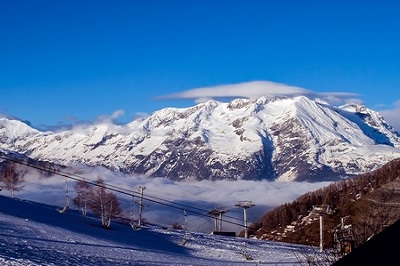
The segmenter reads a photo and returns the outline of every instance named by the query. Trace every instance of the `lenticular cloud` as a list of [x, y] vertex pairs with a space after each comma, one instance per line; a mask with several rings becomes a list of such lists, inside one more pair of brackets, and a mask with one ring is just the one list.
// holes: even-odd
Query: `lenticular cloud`
[[302, 88], [290, 86], [278, 83], [267, 81], [253, 81], [251, 82], [247, 82], [235, 84], [220, 85], [216, 86], [210, 87], [197, 88], [173, 94], [157, 97], [160, 99], [168, 99], [172, 98], [177, 99], [208, 99], [213, 98], [236, 97], [242, 97], [254, 99], [263, 96], [289, 95], [293, 96], [307, 94], [311, 91]]
[[213, 99], [228, 98], [243, 98], [256, 99], [263, 96], [270, 97], [282, 96], [293, 97], [303, 95], [312, 98], [320, 98], [327, 101], [344, 102], [350, 98], [354, 98], [359, 95], [353, 93], [331, 92], [320, 93], [294, 86], [268, 81], [252, 81], [250, 82], [246, 82], [235, 84], [228, 84], [209, 87], [204, 87], [192, 89], [172, 94], [157, 97], [157, 99], [191, 99], [197, 102]]

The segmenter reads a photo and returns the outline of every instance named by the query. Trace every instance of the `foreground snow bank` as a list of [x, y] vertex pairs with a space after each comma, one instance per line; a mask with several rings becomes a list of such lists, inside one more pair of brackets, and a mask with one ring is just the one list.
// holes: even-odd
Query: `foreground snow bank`
[[[163, 229], [155, 226], [134, 230], [127, 224], [113, 222], [110, 230], [103, 229], [99, 220], [94, 217], [84, 217], [78, 212], [72, 210], [62, 214], [58, 212], [54, 206], [0, 196], [0, 265], [14, 266], [65, 265], [206, 265], [237, 265], [250, 264], [298, 265], [298, 260], [305, 247], [293, 245], [263, 241], [252, 239], [246, 240], [242, 238], [217, 236], [203, 233], [178, 231]], [[179, 245], [184, 239], [188, 240], [185, 245]]]

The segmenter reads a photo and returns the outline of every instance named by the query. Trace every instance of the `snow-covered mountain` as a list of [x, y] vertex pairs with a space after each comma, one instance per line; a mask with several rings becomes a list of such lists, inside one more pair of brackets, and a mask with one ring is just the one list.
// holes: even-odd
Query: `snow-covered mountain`
[[202, 103], [190, 108], [168, 108], [155, 112], [151, 116], [123, 125], [104, 123], [77, 126], [72, 129], [59, 132], [43, 132], [33, 129], [22, 122], [0, 118], [0, 146], [3, 150], [21, 153], [33, 159], [65, 165], [83, 164], [91, 166], [103, 166], [112, 170], [181, 180], [192, 179], [198, 180], [205, 179], [213, 180], [222, 179], [236, 180], [241, 179], [264, 179], [288, 181], [301, 181], [334, 180], [347, 175], [352, 175], [373, 170], [394, 159], [400, 157], [400, 135], [376, 112], [361, 105], [353, 104], [337, 107], [324, 102], [301, 96], [292, 98], [260, 98], [256, 100], [237, 99], [227, 103], [212, 101]]

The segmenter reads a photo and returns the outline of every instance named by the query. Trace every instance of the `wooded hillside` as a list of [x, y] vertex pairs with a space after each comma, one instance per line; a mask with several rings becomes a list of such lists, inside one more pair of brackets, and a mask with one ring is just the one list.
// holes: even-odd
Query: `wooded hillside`
[[[399, 177], [400, 181], [400, 159], [396, 159], [388, 163], [379, 169], [369, 173], [360, 175], [350, 179], [345, 179], [331, 184], [316, 191], [308, 192], [292, 202], [281, 205], [273, 209], [267, 213], [257, 222], [251, 225], [249, 233], [255, 235], [259, 238], [273, 240], [306, 244], [318, 243], [319, 239], [319, 228], [318, 217], [314, 217], [310, 216], [310, 211], [317, 205], [329, 205], [333, 211], [333, 215], [327, 215], [325, 221], [326, 241], [333, 245], [333, 237], [330, 233], [341, 221], [342, 217], [350, 216], [350, 221], [355, 229], [360, 226], [361, 213], [368, 213], [369, 216], [377, 215], [375, 211], [369, 209], [379, 210], [380, 215], [387, 214], [385, 220], [381, 216], [380, 229], [388, 225], [383, 223], [391, 223], [400, 217], [399, 205], [393, 204], [387, 204], [389, 200], [394, 197], [387, 195], [400, 192], [393, 189], [386, 189], [385, 193], [381, 193], [372, 200], [371, 195], [377, 194], [381, 187], [392, 182]], [[369, 234], [377, 233], [378, 229], [373, 229], [365, 230], [364, 236], [357, 241], [361, 243], [367, 239]], [[364, 226], [372, 227], [374, 226], [364, 224]], [[382, 204], [386, 206], [382, 210]], [[374, 220], [379, 220], [376, 216]]]

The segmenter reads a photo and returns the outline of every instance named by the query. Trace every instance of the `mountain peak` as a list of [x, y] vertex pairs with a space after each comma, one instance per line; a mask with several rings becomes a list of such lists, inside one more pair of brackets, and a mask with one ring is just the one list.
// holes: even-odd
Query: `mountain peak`
[[8, 120], [0, 120], [1, 137], [0, 148], [28, 155], [33, 159], [44, 160], [66, 165], [82, 163], [92, 166], [103, 166], [113, 170], [150, 176], [161, 176], [177, 180], [192, 179], [233, 179], [263, 179], [288, 181], [301, 180], [315, 181], [320, 180], [334, 180], [375, 169], [385, 163], [400, 156], [400, 138], [390, 125], [376, 112], [359, 105], [350, 105], [335, 107], [324, 102], [312, 100], [304, 96], [297, 96], [292, 98], [284, 97], [249, 99], [236, 99], [226, 103], [212, 100], [187, 108], [166, 108], [155, 112], [149, 117], [134, 121], [124, 126], [113, 127], [106, 123], [90, 126], [82, 130], [74, 129], [56, 133], [48, 132], [44, 134], [27, 126]]
[[25, 137], [39, 134], [41, 132], [35, 129], [34, 129], [25, 123], [18, 120], [5, 118], [0, 117], [0, 142], [10, 142], [20, 138], [24, 138]]
[[345, 110], [350, 112], [361, 113], [366, 113], [368, 109], [364, 105], [356, 103], [348, 103], [339, 107], [340, 109]]

